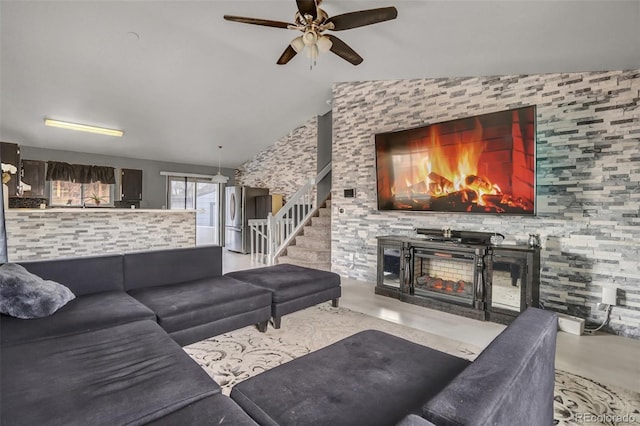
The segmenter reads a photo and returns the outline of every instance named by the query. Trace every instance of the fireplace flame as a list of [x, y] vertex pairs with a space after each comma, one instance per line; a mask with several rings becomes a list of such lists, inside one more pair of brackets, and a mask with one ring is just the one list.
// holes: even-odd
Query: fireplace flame
[[376, 136], [376, 159], [378, 198], [379, 209], [451, 212], [504, 213], [533, 213], [535, 196], [535, 118], [532, 110], [525, 116], [519, 111], [497, 116], [471, 117], [460, 120], [453, 120], [381, 137]]
[[440, 197], [452, 194], [459, 193], [462, 201], [484, 206], [498, 207], [493, 203], [487, 200], [485, 196], [490, 195], [502, 195], [502, 191], [498, 185], [494, 184], [477, 168], [481, 156], [486, 147], [486, 143], [482, 139], [482, 125], [476, 117], [476, 125], [470, 130], [464, 134], [465, 141], [459, 140], [452, 144], [450, 139], [447, 144], [442, 144], [440, 136], [442, 130], [437, 126], [431, 126], [429, 135], [419, 143], [422, 149], [403, 154], [394, 155], [393, 162], [399, 166], [394, 169], [406, 171], [396, 178], [396, 183], [405, 184], [400, 188], [394, 185], [391, 192], [395, 195], [399, 194], [417, 202], [433, 197]]

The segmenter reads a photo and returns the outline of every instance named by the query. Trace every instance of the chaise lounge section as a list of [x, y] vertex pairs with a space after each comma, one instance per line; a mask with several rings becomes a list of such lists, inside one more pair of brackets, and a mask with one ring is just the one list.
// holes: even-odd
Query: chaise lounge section
[[523, 313], [472, 362], [378, 331], [370, 330], [358, 333], [329, 346], [279, 366], [239, 383], [232, 389], [231, 396], [258, 424], [265, 425], [327, 424], [334, 425], [393, 425], [403, 421], [407, 424], [466, 425], [508, 425], [521, 424], [546, 426], [553, 423], [554, 366], [557, 320], [555, 314], [531, 307]]
[[279, 264], [277, 265], [228, 273], [224, 276], [239, 280], [270, 291], [272, 296], [271, 314], [274, 328], [279, 329], [281, 325], [281, 319], [284, 315], [313, 306], [326, 301], [332, 301], [332, 306], [336, 308], [341, 295], [340, 276], [336, 273], [288, 264]]
[[220, 388], [199, 366], [185, 355], [183, 350], [153, 321], [142, 320], [86, 332], [54, 337], [2, 347], [2, 363], [1, 368], [2, 389], [1, 407], [3, 425], [90, 425], [143, 424], [184, 407], [193, 402], [220, 394]]
[[123, 255], [124, 286], [128, 294], [149, 308], [156, 314], [159, 325], [177, 342], [183, 346], [255, 323], [261, 331], [266, 331], [267, 323], [271, 314], [272, 295], [269, 291], [222, 275], [221, 247], [217, 246], [210, 247], [128, 253]]

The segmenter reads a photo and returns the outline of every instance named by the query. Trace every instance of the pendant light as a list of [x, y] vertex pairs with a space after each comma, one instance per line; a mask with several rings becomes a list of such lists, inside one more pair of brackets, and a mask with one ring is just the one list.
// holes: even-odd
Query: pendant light
[[218, 171], [217, 175], [213, 176], [211, 180], [212, 183], [225, 184], [228, 182], [229, 177], [225, 176], [221, 174], [221, 155], [222, 145], [218, 146]]

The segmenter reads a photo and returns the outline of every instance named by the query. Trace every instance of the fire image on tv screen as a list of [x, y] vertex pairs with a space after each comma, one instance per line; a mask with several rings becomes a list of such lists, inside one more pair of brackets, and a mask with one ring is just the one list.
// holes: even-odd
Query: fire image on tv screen
[[377, 196], [379, 210], [402, 210], [444, 212], [464, 212], [494, 214], [535, 215], [535, 210], [536, 136], [536, 113], [535, 106], [521, 108], [448, 121], [408, 130], [375, 135], [376, 152]]

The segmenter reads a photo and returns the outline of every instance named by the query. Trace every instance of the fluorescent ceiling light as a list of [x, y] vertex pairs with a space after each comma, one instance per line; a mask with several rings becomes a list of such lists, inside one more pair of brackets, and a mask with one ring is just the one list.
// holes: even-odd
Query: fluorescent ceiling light
[[95, 133], [105, 135], [118, 137], [122, 137], [124, 133], [122, 130], [111, 129], [100, 127], [75, 123], [68, 122], [45, 118], [45, 125], [48, 126], [80, 131]]

